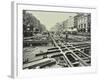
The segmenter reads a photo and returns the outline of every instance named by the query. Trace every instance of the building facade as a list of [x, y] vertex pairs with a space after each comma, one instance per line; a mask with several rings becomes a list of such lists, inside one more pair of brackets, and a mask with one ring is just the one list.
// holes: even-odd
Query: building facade
[[74, 17], [70, 16], [69, 15], [68, 24], [68, 29], [73, 29], [74, 27]]
[[78, 14], [78, 15], [74, 17], [74, 27], [76, 27], [79, 33], [80, 32], [90, 32], [91, 24], [91, 14], [87, 13], [82, 13], [84, 14]]

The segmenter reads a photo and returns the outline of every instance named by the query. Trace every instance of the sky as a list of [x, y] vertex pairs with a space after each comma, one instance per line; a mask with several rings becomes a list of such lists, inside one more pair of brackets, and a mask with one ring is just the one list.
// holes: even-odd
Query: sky
[[69, 18], [69, 16], [73, 16], [72, 17], [76, 15], [76, 13], [72, 13], [68, 12], [64, 13], [66, 12], [53, 12], [47, 11], [49, 12], [45, 11], [26, 11], [33, 14], [31, 15], [33, 15], [39, 20], [40, 20], [41, 23], [45, 25], [47, 30], [49, 30], [53, 27], [54, 27], [56, 23], [60, 23], [65, 20]]

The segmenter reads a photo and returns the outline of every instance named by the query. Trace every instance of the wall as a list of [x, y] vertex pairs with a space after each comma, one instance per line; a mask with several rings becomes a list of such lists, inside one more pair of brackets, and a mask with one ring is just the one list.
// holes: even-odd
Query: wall
[[[100, 28], [100, 22], [99, 24], [100, 18], [100, 1], [98, 0], [28, 0], [27, 1], [39, 4], [50, 4], [59, 5], [63, 5], [68, 6], [66, 5], [73, 6], [71, 5], [76, 6], [83, 6], [90, 7], [88, 6], [97, 7], [98, 10], [96, 11], [99, 13], [97, 13], [98, 24], [94, 38], [95, 40], [96, 52], [98, 55], [97, 54], [98, 58], [97, 56], [98, 60], [98, 63], [97, 61], [98, 65], [97, 71], [96, 73], [84, 74], [78, 74], [68, 75], [58, 76], [54, 76], [49, 78], [47, 77], [43, 78], [27, 79], [24, 80], [100, 80], [100, 68], [99, 70], [100, 64], [100, 52], [99, 50], [100, 46], [99, 48], [100, 41], [99, 43], [100, 36], [99, 38], [100, 30], [99, 32]], [[11, 60], [10, 62], [11, 58], [11, 0], [1, 0], [0, 3], [0, 39], [1, 37], [0, 42], [0, 55], [1, 53], [0, 58], [0, 80], [13, 80], [10, 77], [10, 70]], [[20, 79], [18, 80], [22, 80], [24, 79]], [[25, 0], [23, 0], [25, 1], [27, 0]]]

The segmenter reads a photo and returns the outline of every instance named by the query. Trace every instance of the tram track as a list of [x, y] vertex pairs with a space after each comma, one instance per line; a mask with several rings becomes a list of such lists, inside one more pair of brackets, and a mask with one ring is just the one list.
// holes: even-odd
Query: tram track
[[[69, 59], [71, 58], [67, 58], [69, 57], [65, 55], [69, 52], [71, 52], [72, 55], [76, 58], [77, 58], [77, 62], [78, 60], [80, 64], [81, 62], [81, 65], [85, 66], [89, 66], [90, 65], [79, 56], [77, 54], [76, 55], [74, 51], [76, 51], [80, 52], [81, 55], [85, 55], [90, 61], [91, 57], [83, 52], [78, 48], [77, 48], [70, 44], [66, 44], [68, 45], [66, 46], [65, 44], [62, 43], [62, 44], [65, 48], [64, 47], [65, 51], [64, 52], [62, 48], [61, 50], [61, 48], [55, 40], [53, 36], [54, 35], [50, 35], [51, 38], [55, 46], [59, 49], [61, 54], [63, 54], [64, 57], [66, 62], [68, 65], [68, 66], [73, 67], [74, 66], [70, 60]], [[72, 46], [70, 47], [74, 49], [75, 50], [72, 50], [68, 47], [67, 46]]]

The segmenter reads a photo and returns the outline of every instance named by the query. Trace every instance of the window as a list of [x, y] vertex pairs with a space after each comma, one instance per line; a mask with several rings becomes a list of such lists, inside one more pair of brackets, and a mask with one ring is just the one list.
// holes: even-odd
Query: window
[[27, 30], [30, 30], [30, 28], [27, 28]]

